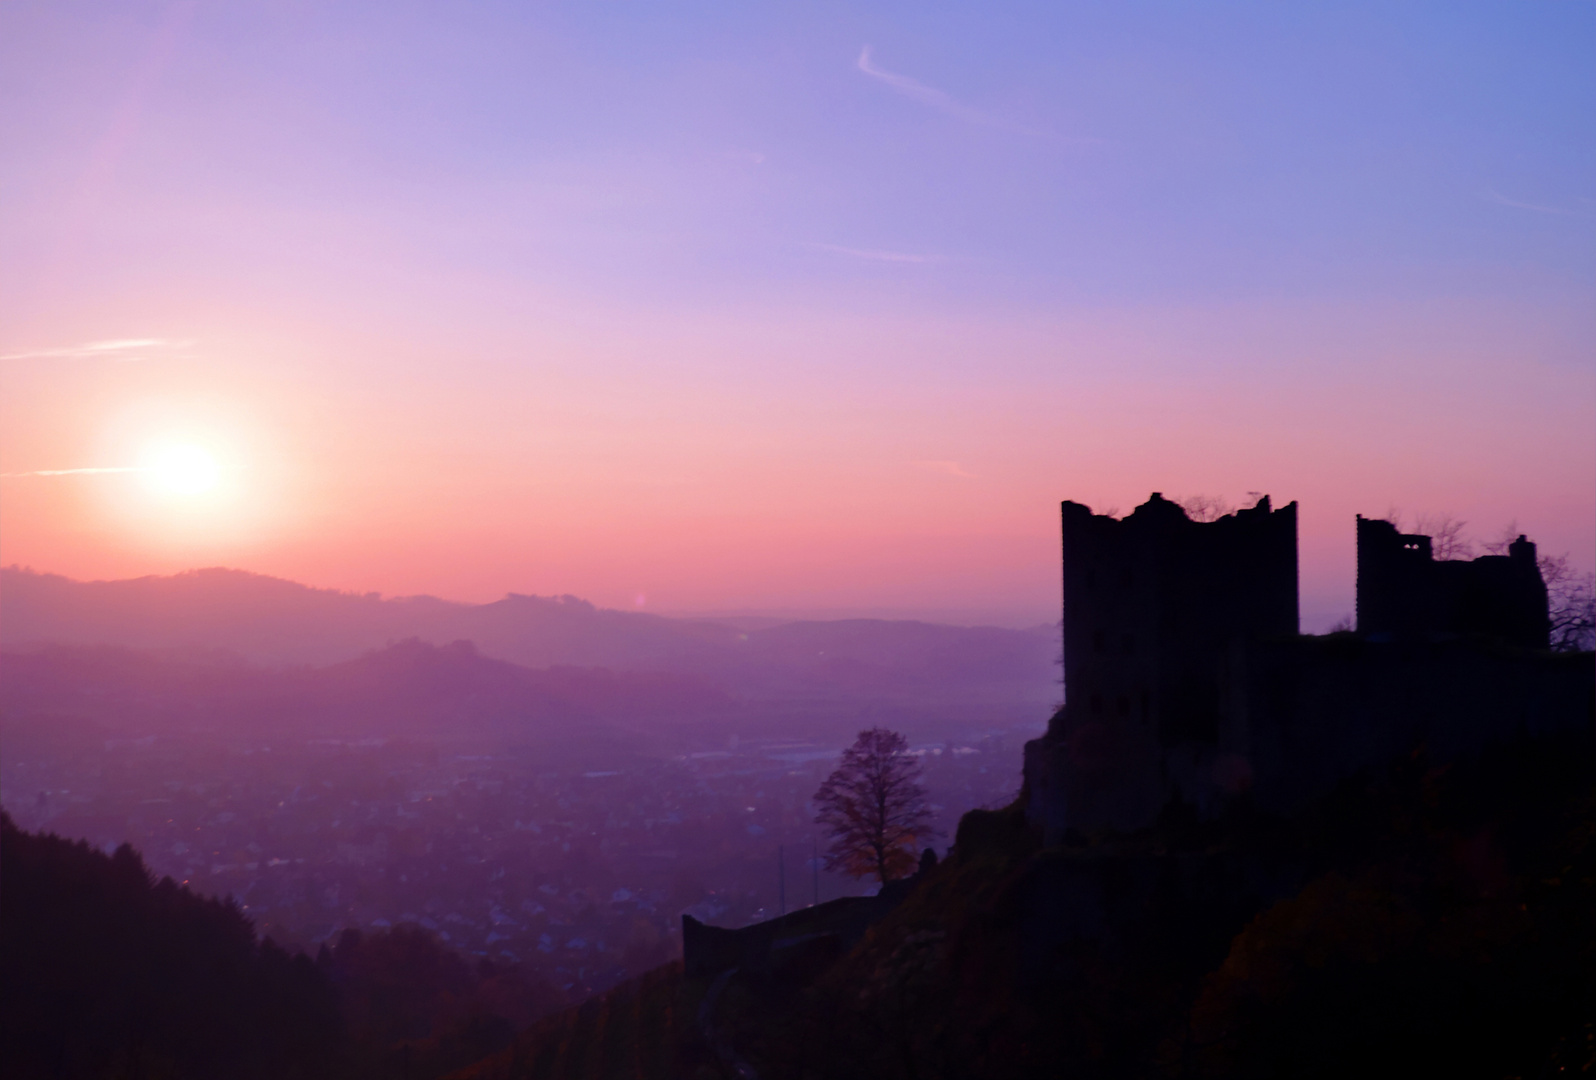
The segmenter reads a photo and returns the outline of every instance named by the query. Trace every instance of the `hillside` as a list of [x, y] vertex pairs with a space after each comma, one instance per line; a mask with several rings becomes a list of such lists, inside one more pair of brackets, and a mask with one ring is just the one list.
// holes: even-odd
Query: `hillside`
[[0, 570], [0, 645], [39, 642], [118, 645], [168, 649], [222, 649], [262, 664], [325, 664], [349, 659], [398, 639], [419, 638], [439, 643], [462, 639], [476, 640], [488, 653], [535, 667], [559, 664], [662, 667], [692, 657], [704, 658], [736, 638], [734, 629], [679, 622], [641, 613], [603, 611], [573, 597], [544, 598], [512, 595], [492, 604], [472, 605], [425, 597], [390, 598], [317, 589], [277, 578], [219, 567], [126, 580], [86, 582], [10, 567]]
[[505, 1046], [514, 1032], [564, 1003], [561, 992], [519, 966], [468, 961], [413, 924], [367, 935], [350, 929], [313, 959], [256, 939], [256, 929], [234, 901], [202, 897], [166, 878], [156, 881], [138, 852], [126, 844], [110, 854], [48, 834], [27, 833], [0, 814], [0, 899], [6, 914], [0, 929], [0, 1038], [6, 1075], [20, 1080], [160, 1077], [169, 1080], [278, 1080], [427, 1080]]
[[1171, 820], [1152, 832], [1071, 849], [1040, 850], [1016, 811], [974, 812], [962, 824], [954, 854], [849, 953], [820, 971], [731, 972], [691, 980], [673, 967], [537, 1024], [507, 1050], [455, 1075], [458, 1080], [755, 1075], [765, 1078], [1142, 1077], [1334, 1077], [1356, 1075], [1542, 1076], [1596, 1070], [1596, 788], [1587, 740], [1550, 739], [1504, 747], [1477, 761], [1432, 768], [1420, 757], [1359, 779], [1289, 820], [1240, 816], [1201, 828]]
[[482, 656], [532, 668], [575, 667], [674, 674], [709, 680], [725, 691], [750, 699], [794, 703], [875, 700], [954, 710], [978, 707], [994, 711], [1009, 723], [1027, 720], [1057, 703], [1057, 633], [1045, 627], [1023, 630], [864, 619], [783, 623], [755, 627], [602, 609], [573, 597], [508, 596], [491, 604], [461, 604], [425, 597], [386, 599], [311, 588], [283, 580], [233, 570], [213, 569], [120, 581], [80, 582], [12, 567], [0, 571], [0, 647], [11, 649], [44, 643], [229, 654], [261, 666], [324, 666], [343, 663], [409, 639], [440, 645], [469, 640]]
[[251, 924], [232, 903], [198, 897], [168, 880], [153, 883], [139, 855], [125, 845], [110, 857], [81, 843], [24, 833], [2, 818], [4, 922], [0, 926], [0, 960], [6, 972], [0, 1016], [8, 1075], [15, 1077], [162, 1076], [185, 1077], [334, 1076], [343, 1038], [334, 990], [307, 957], [292, 958], [269, 942], [257, 944]]

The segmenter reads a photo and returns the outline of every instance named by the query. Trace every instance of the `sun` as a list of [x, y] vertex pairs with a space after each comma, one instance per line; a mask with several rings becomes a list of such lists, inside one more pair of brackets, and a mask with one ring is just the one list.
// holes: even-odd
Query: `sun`
[[204, 448], [190, 444], [172, 444], [153, 449], [147, 456], [144, 471], [151, 485], [160, 491], [180, 495], [195, 495], [204, 493], [214, 488], [220, 478], [220, 468], [215, 458]]

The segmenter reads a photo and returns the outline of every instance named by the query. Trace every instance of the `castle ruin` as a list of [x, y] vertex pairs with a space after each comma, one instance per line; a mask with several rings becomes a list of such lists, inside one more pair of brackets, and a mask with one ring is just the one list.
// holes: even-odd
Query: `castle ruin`
[[1547, 599], [1533, 544], [1521, 536], [1504, 555], [1468, 560], [1434, 560], [1429, 537], [1403, 534], [1388, 522], [1357, 518], [1357, 631], [1320, 637], [1299, 635], [1296, 503], [1272, 510], [1269, 498], [1212, 522], [1194, 522], [1180, 506], [1156, 493], [1124, 518], [1096, 514], [1077, 502], [1062, 503], [1064, 703], [1044, 736], [1026, 747], [1024, 796], [1027, 816], [1053, 845], [1093, 832], [1145, 829], [1174, 808], [1210, 817], [1240, 797], [1266, 809], [1289, 810], [1353, 773], [1421, 746], [1445, 756], [1472, 752], [1512, 734], [1592, 724], [1591, 658], [1549, 654]]
[[1357, 516], [1357, 632], [1372, 640], [1423, 640], [1448, 635], [1493, 639], [1526, 648], [1545, 649], [1549, 644], [1548, 596], [1538, 567], [1536, 545], [1521, 535], [1508, 546], [1508, 555], [1489, 555], [1469, 560], [1434, 560], [1430, 536], [1400, 533], [1394, 523]]

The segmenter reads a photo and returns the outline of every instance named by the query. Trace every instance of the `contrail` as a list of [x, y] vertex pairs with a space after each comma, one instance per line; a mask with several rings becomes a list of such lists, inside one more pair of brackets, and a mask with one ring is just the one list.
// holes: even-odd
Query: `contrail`
[[[867, 45], [862, 48], [855, 64], [858, 71], [885, 84], [901, 95], [966, 122], [995, 128], [1026, 136], [1051, 139], [1056, 137], [1049, 132], [1029, 127], [985, 112], [962, 103], [946, 92], [920, 82], [910, 77], [879, 67], [874, 61], [871, 47]], [[1068, 142], [1084, 145], [1101, 141], [1094, 139], [1071, 138]]]
[[0, 478], [16, 478], [38, 476], [56, 476], [90, 474], [126, 473], [151, 471], [149, 466], [119, 466], [117, 467], [90, 467], [59, 469], [50, 469], [0, 474]]
[[863, 47], [856, 63], [857, 70], [883, 82], [904, 96], [939, 109], [960, 119], [985, 124], [993, 123], [992, 119], [979, 111], [959, 103], [945, 92], [926, 85], [912, 78], [879, 68], [873, 62], [869, 45]]

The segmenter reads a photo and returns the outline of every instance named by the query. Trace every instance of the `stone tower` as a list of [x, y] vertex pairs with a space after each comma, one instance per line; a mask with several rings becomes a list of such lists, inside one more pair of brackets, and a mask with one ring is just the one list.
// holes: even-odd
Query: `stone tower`
[[1298, 631], [1296, 503], [1273, 511], [1267, 495], [1254, 506], [1210, 522], [1194, 522], [1179, 505], [1156, 494], [1124, 519], [1095, 514], [1077, 502], [1062, 503], [1064, 595], [1063, 628], [1065, 700], [1046, 737], [1027, 748], [1026, 776], [1032, 819], [1073, 829], [1133, 828], [1148, 824], [1173, 797], [1201, 801], [1230, 754], [1244, 768], [1245, 736], [1245, 699], [1229, 676], [1250, 642], [1293, 637]]
[[1167, 811], [1174, 820], [1215, 815], [1239, 795], [1267, 812], [1288, 811], [1359, 771], [1410, 755], [1417, 749], [1450, 761], [1527, 733], [1590, 729], [1596, 717], [1590, 658], [1549, 652], [1548, 598], [1533, 544], [1521, 535], [1503, 555], [1436, 561], [1429, 536], [1402, 534], [1388, 522], [1358, 518], [1358, 634], [1301, 637], [1298, 632], [1296, 503], [1272, 511], [1269, 499], [1209, 523], [1194, 522], [1178, 505], [1156, 494], [1123, 520], [1072, 502], [1062, 503], [1065, 701], [1044, 736], [1025, 745], [1024, 812], [1049, 845], [1154, 826]]
[[1450, 637], [1474, 637], [1532, 649], [1546, 649], [1549, 644], [1548, 594], [1538, 567], [1536, 545], [1522, 535], [1509, 546], [1508, 555], [1490, 555], [1470, 560], [1434, 560], [1430, 536], [1402, 533], [1389, 521], [1357, 517], [1357, 630], [1371, 641], [1431, 640]]

